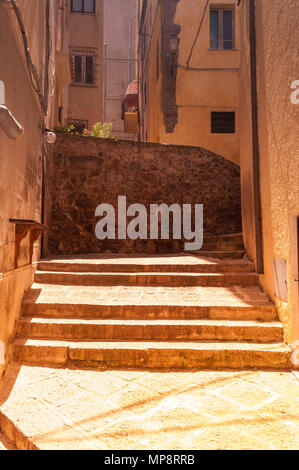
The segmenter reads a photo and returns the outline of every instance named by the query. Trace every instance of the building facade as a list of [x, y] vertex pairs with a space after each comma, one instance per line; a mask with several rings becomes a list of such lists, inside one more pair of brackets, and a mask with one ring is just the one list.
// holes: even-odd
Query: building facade
[[299, 68], [298, 63], [299, 19], [299, 5], [297, 0], [289, 0], [285, 2], [278, 0], [240, 0], [241, 30], [241, 61], [240, 124], [242, 211], [244, 242], [249, 257], [255, 261], [262, 287], [276, 304], [280, 319], [284, 323], [286, 339], [289, 343], [299, 340], [299, 151]]
[[136, 134], [128, 133], [124, 127], [124, 122], [122, 110], [122, 104], [127, 88], [136, 78], [137, 65], [136, 56], [136, 0], [104, 0], [104, 39], [105, 47], [104, 70], [105, 89], [104, 98], [104, 121], [112, 122], [113, 130], [113, 134], [120, 138], [133, 138]]
[[103, 121], [104, 117], [104, 105], [103, 56], [104, 52], [103, 41], [104, 10], [103, 0], [73, 0], [63, 2], [64, 15], [63, 50], [70, 55], [72, 71], [72, 81], [68, 88], [68, 95], [66, 115], [66, 122], [68, 125], [73, 124], [80, 132], [85, 128], [91, 128], [94, 123]]
[[141, 139], [169, 144], [178, 144], [200, 146], [219, 154], [239, 164], [239, 66], [240, 62], [239, 41], [239, 12], [236, 2], [225, 0], [220, 2], [201, 0], [195, 2], [191, 0], [138, 0], [139, 35], [138, 53], [139, 61], [139, 122]]
[[[30, 238], [29, 233], [20, 243], [18, 257], [16, 250], [18, 231], [15, 224], [11, 219], [27, 219], [42, 223], [44, 219], [43, 190], [43, 174], [47, 171], [48, 151], [46, 140], [46, 129], [58, 123], [59, 106], [65, 99], [64, 87], [69, 79], [69, 60], [65, 61], [61, 47], [62, 23], [61, 1], [20, 0], [7, 2], [0, 1], [0, 379], [10, 358], [11, 352], [9, 348], [10, 340], [14, 336], [24, 294], [32, 285], [34, 266], [40, 251], [40, 244], [35, 242], [32, 264], [30, 253]], [[55, 67], [57, 57], [60, 57], [60, 65]], [[61, 93], [57, 100], [56, 90]], [[19, 225], [20, 231], [25, 225]]]

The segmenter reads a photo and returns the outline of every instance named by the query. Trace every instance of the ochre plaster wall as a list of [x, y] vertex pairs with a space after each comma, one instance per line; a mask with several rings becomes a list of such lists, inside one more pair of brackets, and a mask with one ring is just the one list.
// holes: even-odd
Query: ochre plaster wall
[[[278, 308], [279, 315], [285, 326], [286, 340], [290, 342], [295, 339], [299, 339], [299, 322], [298, 281], [298, 262], [296, 220], [299, 215], [299, 131], [298, 127], [299, 117], [299, 106], [291, 103], [291, 83], [295, 80], [299, 80], [298, 52], [299, 32], [299, 4], [297, 0], [289, 0], [285, 3], [278, 0], [256, 1], [256, 19], [258, 83], [258, 108], [260, 163], [260, 179], [263, 233], [264, 275], [259, 276], [262, 286], [275, 302]], [[242, 5], [242, 53], [241, 80], [244, 85], [242, 94], [240, 114], [242, 115], [241, 132], [241, 165], [242, 207], [244, 238], [247, 251], [254, 259], [254, 225], [252, 184], [252, 173], [251, 124], [247, 118], [250, 114], [248, 32], [248, 0], [243, 0]], [[275, 257], [287, 261], [288, 302], [284, 301], [275, 296], [273, 261]]]
[[[162, 50], [161, 39], [161, 7], [156, 1], [152, 1], [152, 8], [148, 8], [146, 20], [148, 34], [152, 36], [148, 41], [150, 45], [149, 50], [144, 60], [144, 71], [143, 83], [147, 83], [148, 96], [146, 107], [143, 102], [142, 112], [144, 123], [142, 137], [146, 141], [146, 130], [148, 140], [161, 143], [200, 146], [225, 157], [238, 164], [240, 159], [239, 144], [239, 67], [240, 63], [239, 40], [239, 9], [235, 7], [235, 17], [234, 30], [235, 46], [234, 50], [210, 50], [210, 9], [211, 3], [206, 11], [200, 34], [196, 43], [190, 63], [190, 69], [186, 70], [186, 63], [203, 14], [206, 0], [179, 0], [177, 4], [174, 23], [180, 26], [178, 64], [173, 73], [177, 73], [176, 90], [176, 103], [178, 107], [178, 120], [173, 133], [167, 132], [163, 123], [162, 104], [163, 94], [161, 77], [163, 69], [163, 65], [160, 60], [161, 73], [157, 80], [156, 70], [157, 44]], [[211, 134], [211, 111], [234, 111], [236, 115], [236, 134]], [[224, 0], [214, 5], [236, 5], [230, 0]], [[206, 69], [211, 70], [190, 70], [193, 68]]]
[[[11, 356], [10, 345], [21, 310], [21, 304], [24, 292], [31, 287], [33, 276], [33, 268], [29, 261], [29, 252], [28, 239], [24, 240], [21, 245], [20, 255], [17, 269], [15, 269], [15, 226], [9, 222], [9, 218], [23, 218], [41, 220], [41, 197], [42, 119], [41, 109], [35, 93], [29, 80], [23, 48], [15, 18], [10, 7], [0, 3], [0, 80], [4, 82], [6, 95], [5, 103], [15, 117], [24, 126], [24, 135], [15, 141], [8, 139], [2, 130], [0, 130], [0, 341], [4, 343], [5, 349], [5, 364], [0, 364], [0, 379]], [[44, 39], [45, 8], [41, 8], [42, 2], [35, 0], [18, 1], [23, 17], [31, 54], [40, 74], [44, 66]], [[36, 243], [34, 259], [36, 260], [39, 248]]]

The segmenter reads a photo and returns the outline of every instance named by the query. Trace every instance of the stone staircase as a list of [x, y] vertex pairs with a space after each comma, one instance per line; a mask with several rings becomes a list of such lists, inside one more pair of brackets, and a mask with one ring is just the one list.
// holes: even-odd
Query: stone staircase
[[197, 254], [203, 256], [219, 259], [240, 259], [244, 257], [245, 253], [243, 242], [243, 237], [242, 233], [238, 234], [230, 234], [221, 236], [207, 237], [201, 250], [192, 252], [193, 254]]
[[34, 284], [23, 304], [23, 315], [18, 326], [18, 334], [14, 346], [14, 357], [17, 362], [30, 365], [96, 369], [124, 368], [160, 370], [184, 369], [262, 369], [291, 370], [290, 349], [283, 341], [283, 328], [277, 317], [275, 308], [258, 286], [258, 279], [252, 263], [241, 257], [244, 253], [240, 235], [210, 238], [199, 254], [162, 255], [158, 256], [92, 255], [44, 260], [39, 262]]

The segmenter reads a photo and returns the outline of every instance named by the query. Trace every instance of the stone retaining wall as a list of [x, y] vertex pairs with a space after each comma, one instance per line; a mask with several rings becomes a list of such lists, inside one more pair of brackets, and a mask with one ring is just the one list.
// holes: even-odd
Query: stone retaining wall
[[95, 235], [95, 226], [98, 220], [95, 216], [95, 208], [102, 203], [110, 203], [117, 209], [117, 196], [126, 196], [128, 205], [135, 203], [144, 204], [147, 208], [153, 203], [204, 204], [204, 236], [208, 235], [232, 233], [241, 231], [240, 182], [240, 174], [239, 167], [226, 159], [201, 148], [128, 141], [117, 141], [59, 134], [51, 158], [47, 186], [47, 190], [51, 204], [47, 223], [49, 227], [47, 246], [47, 254], [69, 254], [102, 252], [141, 253], [161, 253], [182, 251], [183, 244], [176, 240], [135, 240], [111, 240], [99, 241]]

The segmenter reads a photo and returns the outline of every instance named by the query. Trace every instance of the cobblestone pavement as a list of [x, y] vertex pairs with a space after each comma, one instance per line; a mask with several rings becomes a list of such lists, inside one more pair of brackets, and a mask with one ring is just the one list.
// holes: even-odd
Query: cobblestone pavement
[[299, 382], [294, 373], [244, 371], [240, 372], [179, 372], [95, 371], [43, 368], [12, 365], [0, 393], [2, 420], [4, 414], [32, 444], [41, 449], [110, 449], [114, 450], [153, 449], [171, 450], [190, 449], [299, 449]]

